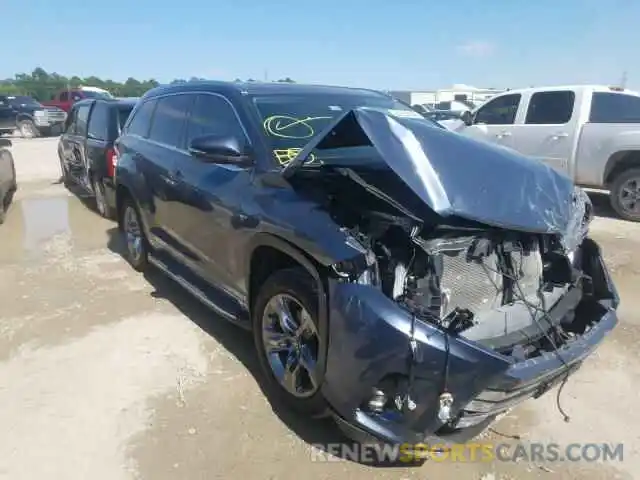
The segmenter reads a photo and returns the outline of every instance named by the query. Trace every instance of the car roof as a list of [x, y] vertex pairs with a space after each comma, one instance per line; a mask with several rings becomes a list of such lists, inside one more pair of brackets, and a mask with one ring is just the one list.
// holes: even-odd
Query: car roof
[[338, 86], [321, 85], [280, 82], [236, 82], [214, 81], [191, 81], [179, 83], [159, 86], [154, 88], [146, 93], [143, 98], [149, 97], [153, 97], [171, 93], [208, 90], [220, 93], [238, 93], [247, 94], [253, 96], [275, 94], [338, 94], [363, 95], [368, 96], [373, 95], [389, 96], [381, 92], [369, 89]]
[[118, 106], [134, 107], [140, 97], [128, 97], [126, 98], [97, 98], [83, 99], [78, 101], [73, 104], [74, 107], [78, 105], [88, 104], [97, 102], [101, 102]]

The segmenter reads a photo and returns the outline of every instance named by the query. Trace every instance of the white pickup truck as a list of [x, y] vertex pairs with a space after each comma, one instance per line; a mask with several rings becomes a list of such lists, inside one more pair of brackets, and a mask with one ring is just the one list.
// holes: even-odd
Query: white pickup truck
[[461, 125], [455, 130], [461, 134], [497, 143], [544, 162], [571, 177], [580, 186], [610, 190], [611, 205], [620, 217], [636, 222], [640, 221], [640, 94], [616, 87], [596, 86], [559, 86], [551, 87], [510, 90], [493, 97], [474, 111], [463, 114]]

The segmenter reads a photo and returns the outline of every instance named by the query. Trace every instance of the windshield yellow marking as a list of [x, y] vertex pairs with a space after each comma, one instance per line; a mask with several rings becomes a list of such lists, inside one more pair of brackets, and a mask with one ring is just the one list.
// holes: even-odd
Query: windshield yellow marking
[[[290, 148], [286, 149], [274, 149], [273, 152], [277, 160], [280, 165], [285, 166], [293, 160], [298, 154], [302, 149], [300, 148]], [[315, 162], [317, 157], [312, 153], [309, 157], [305, 164], [309, 164]]]
[[[289, 139], [307, 139], [313, 137], [315, 133], [313, 126], [309, 122], [320, 120], [330, 120], [333, 118], [320, 116], [316, 117], [309, 116], [304, 118], [300, 118], [284, 115], [274, 115], [265, 119], [263, 125], [266, 132], [271, 136]], [[294, 133], [297, 129], [300, 132]]]

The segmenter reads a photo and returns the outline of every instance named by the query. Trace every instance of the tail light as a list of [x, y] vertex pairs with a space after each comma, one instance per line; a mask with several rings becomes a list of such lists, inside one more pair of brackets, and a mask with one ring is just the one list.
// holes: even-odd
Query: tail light
[[117, 150], [114, 148], [108, 148], [106, 152], [107, 169], [107, 173], [110, 178], [115, 178], [115, 172], [117, 164], [118, 158]]

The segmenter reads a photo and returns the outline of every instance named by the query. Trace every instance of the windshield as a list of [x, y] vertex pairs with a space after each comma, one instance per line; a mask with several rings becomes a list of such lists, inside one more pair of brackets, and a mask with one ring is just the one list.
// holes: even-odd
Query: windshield
[[111, 99], [114, 97], [108, 92], [97, 91], [89, 90], [82, 90], [82, 95], [83, 93], [84, 98], [95, 99]]
[[[265, 133], [270, 143], [271, 148], [278, 163], [283, 166], [287, 165], [308, 142], [316, 135], [324, 130], [335, 118], [356, 107], [366, 107], [381, 108], [414, 116], [418, 116], [410, 106], [385, 95], [368, 92], [354, 91], [354, 93], [340, 94], [311, 93], [297, 94], [281, 94], [263, 95], [254, 97], [254, 101], [260, 115]], [[308, 162], [316, 160], [312, 154]], [[431, 123], [426, 119], [420, 118], [424, 121]]]
[[30, 106], [41, 107], [42, 105], [37, 101], [33, 98], [28, 96], [18, 96], [14, 97], [8, 97], [9, 103], [15, 106], [19, 106], [26, 105]]

